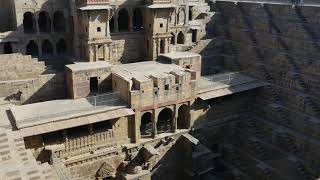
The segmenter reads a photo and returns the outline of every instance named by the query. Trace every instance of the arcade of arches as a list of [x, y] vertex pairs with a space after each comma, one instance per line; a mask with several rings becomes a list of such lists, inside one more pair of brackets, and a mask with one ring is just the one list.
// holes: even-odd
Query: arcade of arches
[[66, 19], [62, 11], [55, 11], [52, 18], [49, 13], [45, 11], [40, 11], [37, 18], [35, 18], [35, 15], [31, 12], [25, 12], [23, 16], [23, 29], [25, 33], [34, 33], [38, 32], [45, 33], [49, 33], [53, 31], [58, 33], [62, 32], [66, 32]]
[[143, 13], [140, 8], [136, 8], [132, 10], [133, 9], [122, 8], [114, 14], [114, 15], [110, 20], [109, 22], [110, 26], [110, 30], [111, 32], [135, 31], [143, 30], [144, 28]]
[[171, 109], [169, 108], [165, 108], [160, 111], [157, 116], [150, 112], [146, 112], [142, 114], [141, 118], [140, 129], [140, 134], [142, 138], [144, 138], [154, 136], [157, 134], [175, 132], [175, 128], [180, 129], [188, 129], [190, 125], [190, 109], [188, 105], [182, 104], [178, 109], [175, 116], [175, 112]]
[[[59, 41], [55, 44], [53, 44], [50, 40], [46, 39], [39, 43], [38, 43], [34, 40], [30, 40], [26, 46], [26, 54], [34, 57], [43, 56], [63, 55], [64, 55], [68, 52], [68, 48], [67, 43], [65, 39], [59, 39]], [[11, 52], [12, 54], [12, 46], [11, 49], [8, 47], [7, 48], [4, 46], [6, 51], [3, 52]]]

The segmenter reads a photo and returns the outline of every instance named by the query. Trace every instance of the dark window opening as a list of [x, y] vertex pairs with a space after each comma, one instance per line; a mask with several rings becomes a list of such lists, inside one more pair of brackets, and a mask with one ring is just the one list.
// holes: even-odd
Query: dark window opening
[[172, 110], [168, 108], [163, 109], [161, 112], [160, 112], [158, 116], [158, 120], [156, 126], [157, 124], [157, 130], [158, 134], [163, 133], [171, 132], [172, 130]]
[[96, 77], [90, 77], [90, 91], [91, 93], [95, 93], [98, 92], [98, 78]]
[[163, 26], [163, 24], [161, 22], [160, 25], [161, 29]]
[[56, 45], [57, 54], [65, 54], [67, 52], [67, 48], [66, 41], [64, 39], [60, 39]]
[[39, 27], [39, 31], [43, 33], [51, 32], [51, 22], [50, 17], [48, 13], [48, 12], [43, 11], [39, 13], [38, 23]]
[[192, 30], [192, 42], [196, 42], [197, 40], [197, 30], [193, 29]]
[[192, 7], [189, 7], [189, 18], [190, 22], [193, 18], [192, 15], [193, 17], [192, 11]]
[[128, 11], [125, 9], [121, 9], [119, 12], [118, 21], [119, 31], [124, 31], [129, 30], [129, 18]]
[[55, 131], [57, 132], [53, 132], [47, 133], [42, 135], [43, 143], [46, 145], [48, 145], [60, 143], [64, 141], [64, 139], [61, 131]]
[[4, 51], [3, 49], [4, 54], [9, 54], [13, 53], [12, 47], [10, 42], [6, 42], [4, 45]]
[[177, 43], [180, 44], [184, 44], [185, 43], [184, 40], [185, 42], [184, 38], [184, 34], [180, 31], [177, 38]]
[[64, 13], [61, 11], [56, 11], [53, 16], [53, 21], [54, 31], [57, 32], [65, 32], [66, 30], [66, 20], [64, 16]]
[[160, 42], [160, 53], [163, 54], [165, 53], [165, 42], [166, 41], [162, 40]]
[[152, 135], [152, 124], [151, 117], [153, 115], [149, 112], [147, 112], [143, 114], [141, 118], [140, 132], [143, 137], [150, 136]]
[[27, 33], [35, 33], [36, 31], [35, 21], [35, 17], [34, 17], [33, 13], [29, 12], [25, 12], [27, 13], [24, 13], [23, 18], [23, 22], [24, 32]]
[[110, 120], [106, 121], [104, 121], [96, 123], [93, 124], [93, 131], [96, 133], [107, 131], [112, 129], [112, 121]]
[[46, 39], [46, 40], [43, 41], [42, 46], [42, 53], [44, 56], [48, 55], [52, 55], [53, 53], [53, 47], [50, 41]]
[[171, 35], [172, 35], [171, 39], [170, 44], [175, 44], [175, 36], [172, 32]]
[[30, 41], [29, 42], [26, 48], [26, 54], [29, 55], [34, 56], [32, 57], [37, 57], [38, 55], [38, 45], [32, 40]]
[[97, 32], [101, 32], [101, 28], [99, 27], [97, 27]]
[[166, 84], [165, 86], [165, 90], [169, 90], [169, 84]]
[[68, 129], [67, 131], [68, 137], [72, 139], [73, 138], [77, 138], [82, 136], [89, 135], [89, 129], [87, 125], [82, 125], [84, 126], [80, 126]]
[[141, 10], [137, 8], [137, 9], [134, 10], [133, 17], [133, 26], [134, 30], [139, 30], [143, 29], [143, 16]]
[[111, 18], [110, 22], [109, 20], [109, 24], [110, 32], [114, 32], [115, 31], [114, 28], [114, 18]]
[[187, 129], [189, 126], [189, 121], [190, 117], [189, 108], [187, 105], [184, 105], [180, 106], [180, 107], [178, 111], [177, 126], [178, 129]]
[[102, 45], [98, 45], [97, 55], [99, 60], [102, 61], [104, 61], [104, 46]]

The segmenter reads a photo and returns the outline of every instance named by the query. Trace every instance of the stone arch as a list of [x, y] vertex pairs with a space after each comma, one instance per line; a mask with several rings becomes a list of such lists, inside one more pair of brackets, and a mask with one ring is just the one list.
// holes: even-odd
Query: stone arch
[[42, 54], [45, 55], [52, 55], [53, 53], [53, 47], [51, 42], [47, 39], [43, 41], [42, 44], [41, 49], [42, 47]]
[[60, 39], [56, 44], [56, 45], [57, 54], [65, 54], [67, 51], [67, 44], [65, 40], [64, 39]]
[[180, 25], [184, 25], [185, 23], [185, 15], [186, 17], [185, 10], [184, 9], [180, 9], [177, 16], [177, 23]]
[[172, 128], [173, 115], [173, 111], [169, 108], [165, 108], [161, 110], [158, 116], [158, 120], [156, 124], [157, 128], [158, 135], [159, 134], [169, 132], [171, 132]]
[[134, 9], [133, 16], [133, 26], [134, 30], [139, 30], [143, 29], [143, 14], [139, 8], [135, 8], [137, 9]]
[[187, 129], [189, 128], [190, 120], [190, 109], [188, 105], [184, 104], [180, 106], [178, 110], [177, 127], [179, 129]]
[[5, 54], [9, 54], [13, 53], [13, 51], [12, 46], [10, 42], [6, 42], [5, 44], [4, 42], [3, 53]]
[[171, 33], [172, 37], [171, 38], [170, 44], [174, 45], [175, 43], [175, 34], [173, 33]]
[[152, 116], [151, 112], [146, 112], [141, 116], [140, 131], [141, 136], [145, 137], [148, 136], [148, 137], [152, 135], [153, 126], [152, 121]]
[[166, 40], [162, 39], [160, 41], [160, 53], [163, 54], [165, 53], [165, 41]]
[[129, 30], [129, 17], [128, 10], [124, 8], [122, 9], [117, 13], [119, 13], [118, 16], [118, 23], [119, 31], [124, 31]]
[[44, 11], [41, 11], [38, 15], [38, 19], [39, 31], [42, 32], [51, 32], [51, 20], [48, 12]]
[[65, 32], [66, 30], [66, 21], [63, 11], [56, 11], [53, 16], [53, 23], [54, 31], [57, 32]]
[[23, 16], [23, 22], [24, 32], [27, 33], [35, 33], [36, 31], [36, 27], [35, 22], [36, 24], [35, 18], [33, 13], [29, 12], [25, 12]]
[[178, 34], [177, 39], [177, 43], [180, 44], [184, 44], [185, 42], [184, 34], [180, 31]]
[[39, 51], [38, 49], [38, 45], [34, 42], [36, 41], [33, 40], [29, 41], [29, 42], [26, 47], [26, 54], [29, 55], [34, 56], [38, 56]]

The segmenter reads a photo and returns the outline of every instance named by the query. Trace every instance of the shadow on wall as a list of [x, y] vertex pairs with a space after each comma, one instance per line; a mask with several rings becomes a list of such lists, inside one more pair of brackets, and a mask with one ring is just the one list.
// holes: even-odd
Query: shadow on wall
[[[39, 6], [35, 1], [19, 2], [19, 4], [14, 4], [18, 2], [12, 2], [10, 9], [10, 11], [14, 20], [12, 25], [6, 23], [5, 25], [16, 26], [7, 31], [0, 34], [0, 40], [5, 43], [0, 43], [0, 54], [22, 53], [23, 54], [30, 55], [46, 62], [46, 64], [55, 65], [61, 68], [65, 65], [72, 54], [72, 41], [68, 31], [74, 28], [69, 27], [72, 23], [67, 22], [70, 18], [67, 8], [70, 5], [60, 0], [54, 4], [50, 1], [44, 2], [38, 11], [37, 5]], [[21, 24], [17, 25], [18, 22], [15, 20], [21, 20]], [[53, 9], [52, 11], [48, 11], [48, 9]], [[2, 28], [0, 29], [7, 30]], [[28, 10], [33, 9], [35, 10]]]

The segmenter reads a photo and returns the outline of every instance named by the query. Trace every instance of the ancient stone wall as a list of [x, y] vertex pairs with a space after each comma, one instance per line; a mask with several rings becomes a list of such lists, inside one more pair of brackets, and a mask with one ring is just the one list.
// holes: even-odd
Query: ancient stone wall
[[231, 165], [240, 169], [238, 175], [233, 174], [234, 179], [237, 176], [255, 179], [269, 178], [274, 179], [312, 179], [320, 173], [319, 164], [315, 158], [309, 158], [319, 156], [318, 150], [319, 136], [317, 132], [319, 128], [318, 124], [320, 108], [319, 103], [319, 87], [320, 81], [318, 60], [319, 48], [319, 8], [315, 7], [293, 7], [285, 5], [246, 3], [239, 3], [217, 2], [214, 6], [215, 11], [219, 12], [219, 20], [215, 25], [216, 38], [223, 39], [222, 55], [226, 69], [243, 70], [251, 75], [269, 83], [250, 107], [250, 113], [235, 124], [231, 125], [233, 130], [229, 139], [230, 146], [225, 146], [225, 160]]

